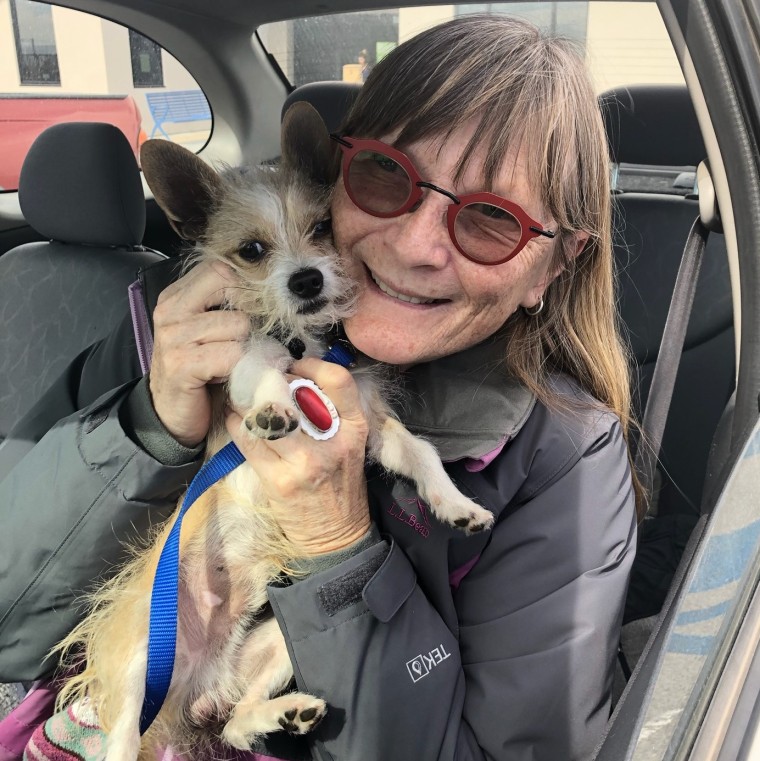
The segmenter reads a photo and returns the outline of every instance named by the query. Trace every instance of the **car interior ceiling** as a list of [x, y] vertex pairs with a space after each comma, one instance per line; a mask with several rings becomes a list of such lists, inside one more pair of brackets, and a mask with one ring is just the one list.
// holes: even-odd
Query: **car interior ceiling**
[[[0, 247], [0, 301], [12, 318], [0, 336], [0, 447], [13, 446], [11, 430], [72, 358], [115, 326], [129, 309], [127, 288], [138, 268], [180, 252], [182, 244], [153, 200], [145, 201], [136, 163], [110, 130], [94, 129], [84, 141], [77, 129], [87, 125], [49, 132], [25, 162], [19, 190], [24, 215], [30, 226], [3, 232]], [[665, 599], [682, 552], [699, 517], [709, 511], [717, 495], [704, 487], [711, 447], [730, 406], [735, 384], [735, 343], [731, 286], [724, 236], [712, 234], [708, 242], [662, 446], [653, 519], [644, 527], [626, 611], [626, 623], [656, 615]], [[694, 192], [638, 192], [619, 180], [614, 199], [614, 251], [618, 274], [618, 300], [624, 332], [630, 344], [636, 415], [640, 420], [646, 401], [684, 243], [699, 210]], [[614, 164], [621, 167], [696, 166], [707, 154], [686, 87], [649, 85], [605, 93], [600, 97]], [[360, 86], [337, 81], [300, 86], [287, 97], [283, 109], [299, 98], [307, 100], [319, 110], [330, 129], [335, 129]], [[285, 0], [269, 11], [251, 2], [256, 23], [304, 14], [301, 3]], [[122, 211], [112, 206], [116, 179], [131, 185], [134, 208], [125, 227]], [[220, 0], [212, 12], [220, 18], [233, 15], [249, 37], [243, 2]], [[80, 151], [100, 152], [101, 175], [80, 176]], [[284, 88], [272, 81], [259, 85], [263, 102], [281, 101]], [[205, 0], [192, 0], [182, 5], [180, 16], [211, 13]], [[633, 641], [626, 665], [633, 668], [644, 643]], [[138, 2], [125, 12], [125, 16], [149, 11], [149, 3]], [[271, 157], [241, 144], [240, 153], [260, 159]], [[334, 4], [331, 10], [356, 10], [346, 2]], [[211, 151], [225, 159], [233, 154], [223, 147]], [[247, 121], [242, 116], [237, 124], [230, 120], [233, 134]], [[220, 124], [217, 146], [224, 146], [224, 127]], [[104, 227], [92, 233], [93, 220]], [[82, 179], [72, 187], [71, 176]]]

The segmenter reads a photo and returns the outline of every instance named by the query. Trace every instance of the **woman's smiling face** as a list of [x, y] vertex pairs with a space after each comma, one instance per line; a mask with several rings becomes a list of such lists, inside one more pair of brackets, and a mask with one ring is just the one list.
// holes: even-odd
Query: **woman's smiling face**
[[[475, 345], [497, 331], [518, 307], [535, 307], [551, 279], [549, 269], [554, 242], [541, 236], [532, 240], [512, 259], [500, 265], [486, 266], [470, 261], [457, 251], [449, 236], [445, 215], [451, 199], [431, 190], [425, 190], [422, 202], [414, 211], [392, 218], [377, 218], [357, 208], [348, 197], [341, 178], [335, 192], [332, 209], [335, 242], [350, 276], [360, 285], [357, 312], [344, 322], [347, 336], [360, 351], [377, 360], [399, 365], [413, 364], [449, 355]], [[421, 140], [403, 149], [424, 180], [461, 195], [486, 189], [482, 171], [485, 148], [477, 148], [458, 185], [453, 182], [458, 161], [478, 124], [475, 120], [454, 131], [440, 150], [438, 140]], [[552, 228], [551, 220], [536, 191], [530, 188], [518, 154], [515, 161], [507, 161], [493, 183], [493, 192], [516, 203], [546, 227]]]

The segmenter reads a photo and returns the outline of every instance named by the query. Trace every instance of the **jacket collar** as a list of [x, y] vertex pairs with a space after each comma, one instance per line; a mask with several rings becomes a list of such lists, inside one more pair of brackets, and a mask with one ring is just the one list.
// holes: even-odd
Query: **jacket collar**
[[422, 435], [433, 444], [444, 462], [467, 459], [479, 461], [467, 464], [469, 469], [478, 470], [485, 466], [520, 429], [529, 416], [535, 403], [535, 395], [506, 373], [506, 338], [500, 333], [473, 347], [457, 354], [412, 367], [401, 374], [406, 392], [401, 419], [413, 433]]

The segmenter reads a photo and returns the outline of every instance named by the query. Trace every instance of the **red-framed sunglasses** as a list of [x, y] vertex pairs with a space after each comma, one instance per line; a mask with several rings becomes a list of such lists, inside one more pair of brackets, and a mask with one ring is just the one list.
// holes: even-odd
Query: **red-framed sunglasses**
[[361, 210], [376, 217], [387, 218], [399, 216], [415, 208], [421, 200], [425, 188], [438, 192], [451, 199], [447, 214], [448, 231], [455, 247], [466, 258], [477, 263], [490, 266], [502, 264], [515, 257], [530, 240], [538, 236], [555, 237], [555, 232], [547, 230], [539, 223], [531, 218], [519, 205], [495, 194], [486, 191], [459, 196], [423, 180], [408, 157], [400, 151], [378, 140], [347, 137], [330, 134], [331, 138], [339, 144], [343, 152], [342, 172], [345, 189], [352, 202]]

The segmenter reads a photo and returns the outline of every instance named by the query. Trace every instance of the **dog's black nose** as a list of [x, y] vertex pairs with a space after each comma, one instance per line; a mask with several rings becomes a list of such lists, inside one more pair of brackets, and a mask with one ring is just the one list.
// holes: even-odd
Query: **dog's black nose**
[[310, 299], [316, 297], [321, 291], [323, 287], [323, 274], [317, 269], [311, 268], [299, 270], [291, 276], [288, 282], [288, 286], [291, 292], [297, 296], [304, 299]]

